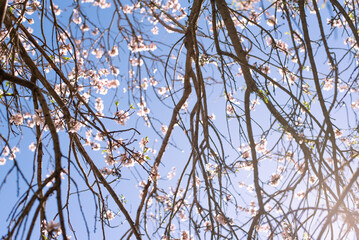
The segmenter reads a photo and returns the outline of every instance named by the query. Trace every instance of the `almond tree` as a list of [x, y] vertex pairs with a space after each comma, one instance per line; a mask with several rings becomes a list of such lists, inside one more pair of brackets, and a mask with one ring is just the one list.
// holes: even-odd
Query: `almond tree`
[[358, 1], [305, 1], [143, 0], [76, 0], [72, 1], [2, 0], [0, 4], [1, 41], [0, 98], [1, 107], [0, 162], [0, 200], [5, 203], [0, 215], [6, 224], [0, 231], [4, 239], [191, 239], [353, 239], [359, 235], [358, 150], [358, 68], [359, 62]]

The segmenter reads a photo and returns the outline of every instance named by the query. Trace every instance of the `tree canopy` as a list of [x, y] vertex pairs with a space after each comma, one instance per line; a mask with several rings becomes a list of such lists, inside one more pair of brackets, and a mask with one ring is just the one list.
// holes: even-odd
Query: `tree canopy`
[[3, 239], [147, 239], [353, 239], [359, 235], [359, 169], [358, 165], [359, 53], [359, 2], [354, 0], [288, 1], [280, 0], [104, 0], [2, 0], [0, 5], [0, 122], [0, 207], [1, 235]]

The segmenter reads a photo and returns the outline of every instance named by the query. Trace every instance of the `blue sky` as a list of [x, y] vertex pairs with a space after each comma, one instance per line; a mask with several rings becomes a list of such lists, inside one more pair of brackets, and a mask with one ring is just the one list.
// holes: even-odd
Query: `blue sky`
[[[80, 5], [83, 12], [82, 21], [92, 27], [90, 21], [99, 26], [112, 26], [110, 30], [101, 32], [98, 36], [104, 36], [96, 41], [89, 31], [84, 33], [85, 40], [82, 45], [89, 49], [89, 57], [93, 70], [98, 70], [108, 65], [104, 57], [97, 59], [91, 54], [92, 50], [101, 46], [108, 51], [115, 45], [119, 45], [119, 56], [111, 59], [112, 64], [120, 70], [118, 77], [107, 75], [108, 80], [118, 79], [121, 85], [116, 89], [109, 89], [108, 95], [102, 95], [95, 90], [91, 91], [91, 107], [96, 98], [101, 98], [105, 102], [104, 115], [112, 116], [118, 110], [128, 110], [131, 115], [126, 126], [121, 126], [110, 120], [103, 120], [108, 130], [120, 130], [135, 128], [140, 134], [135, 134], [136, 141], [130, 145], [131, 149], [140, 150], [139, 141], [148, 136], [149, 142], [147, 146], [158, 151], [163, 135], [160, 131], [161, 125], [169, 125], [173, 104], [171, 97], [157, 97], [159, 88], [171, 86], [173, 91], [182, 88], [181, 78], [170, 69], [165, 80], [164, 65], [168, 55], [171, 66], [175, 66], [175, 60], [168, 54], [174, 43], [179, 42], [174, 49], [174, 57], [181, 51], [178, 63], [179, 72], [183, 72], [186, 51], [182, 46], [181, 34], [168, 32], [160, 26], [159, 35], [153, 35], [150, 31], [152, 27], [145, 17], [136, 19], [144, 21], [135, 24], [142, 27], [145, 43], [158, 42], [158, 48], [152, 53], [162, 58], [163, 63], [153, 63], [150, 58], [152, 52], [143, 52], [145, 63], [140, 70], [134, 66], [135, 79], [141, 80], [152, 77], [160, 83], [155, 87], [150, 87], [142, 92], [136, 87], [131, 91], [128, 83], [131, 79], [128, 73], [131, 67], [128, 63], [128, 59], [134, 56], [129, 51], [125, 40], [118, 31], [116, 24], [129, 31], [130, 27], [113, 15], [115, 9], [113, 3], [110, 8], [102, 9], [95, 7], [90, 3]], [[206, 89], [208, 100], [208, 114], [215, 113], [216, 119], [212, 121], [223, 135], [221, 139], [223, 143], [225, 160], [233, 164], [244, 160], [239, 149], [242, 145], [248, 145], [243, 134], [246, 130], [242, 109], [244, 108], [244, 78], [238, 75], [238, 64], [229, 67], [234, 76], [233, 80], [228, 76], [227, 88], [234, 86], [231, 93], [238, 101], [236, 110], [242, 119], [238, 122], [226, 112], [227, 102], [225, 98], [225, 90], [222, 84], [207, 85]], [[95, 201], [84, 182], [77, 172], [76, 168], [72, 164], [71, 171], [75, 183], [71, 183], [70, 210], [71, 222], [76, 230], [77, 238], [81, 239], [85, 236], [88, 228], [93, 239], [101, 238], [99, 215], [95, 213]], [[170, 186], [175, 186], [181, 172], [188, 160], [191, 150], [188, 140], [180, 127], [176, 126], [160, 167], [161, 178], [158, 183], [166, 192]], [[124, 198], [126, 208], [134, 217], [140, 200], [138, 184], [149, 175], [137, 164], [135, 168], [121, 168], [121, 179], [113, 184], [116, 193]], [[273, 122], [264, 103], [260, 102], [252, 113], [255, 141], [259, 142], [263, 136], [268, 140], [267, 149], [274, 147], [278, 141], [282, 142], [285, 137], [279, 130], [278, 122]], [[34, 157], [28, 147], [35, 138], [34, 130], [22, 126], [20, 135], [10, 134], [10, 145], [19, 147], [16, 160], [28, 179], [32, 177]], [[0, 213], [0, 222], [6, 222], [7, 214], [27, 188], [20, 176], [13, 171], [0, 190]], [[255, 201], [255, 192], [250, 193], [245, 190], [247, 186], [239, 189], [238, 182], [244, 182], [248, 185], [252, 184], [253, 175], [251, 171], [240, 169], [223, 183], [233, 194], [239, 205], [248, 206], [251, 200]], [[241, 33], [248, 37], [258, 36], [258, 48], [253, 47], [250, 63], [261, 65], [262, 61], [254, 57], [260, 57], [266, 59], [269, 49], [258, 28], [250, 27]], [[278, 166], [288, 167], [288, 171], [296, 167], [291, 163], [279, 163], [274, 155], [270, 158], [261, 158], [260, 176], [263, 182], [268, 183], [272, 173], [276, 171]], [[355, 113], [336, 106], [332, 112], [333, 121], [338, 128], [345, 130], [356, 124]], [[77, 37], [81, 36], [78, 25], [73, 23], [67, 27], [74, 3], [67, 1], [53, 1], [65, 10], [59, 17], [62, 27]], [[337, 47], [336, 52], [338, 58], [343, 55], [344, 61], [337, 66], [344, 68], [351, 57], [345, 55], [347, 48], [341, 30], [334, 30], [328, 44]], [[116, 239], [117, 233], [127, 230], [128, 225], [120, 212], [110, 223], [114, 228], [106, 228], [108, 239]], [[285, 111], [290, 112], [292, 104], [291, 99], [279, 89], [269, 88], [270, 92]], [[150, 109], [151, 121], [158, 134], [153, 129], [146, 126], [144, 120], [137, 116], [142, 95]], [[48, 150], [43, 157], [50, 160], [44, 166], [44, 176], [54, 169], [52, 155], [52, 145], [48, 132], [44, 132], [44, 142]], [[45, 19], [43, 27], [50, 49], [58, 45], [50, 22]], [[232, 203], [225, 208], [228, 216], [241, 223], [249, 219], [251, 215], [241, 215]], [[92, 151], [90, 146], [85, 147], [99, 167], [105, 167], [103, 150], [107, 144], [101, 143], [101, 151]], [[282, 23], [277, 12], [280, 31], [274, 35], [276, 39], [285, 41], [291, 47], [288, 27]], [[318, 69], [326, 75], [329, 71], [323, 49], [319, 48], [316, 54]], [[203, 67], [204, 76], [220, 81], [221, 77], [215, 65], [211, 63]], [[270, 76], [277, 79], [285, 87], [292, 87], [297, 95], [301, 86], [298, 82], [290, 86], [285, 82], [280, 80], [281, 76], [273, 65]], [[31, 25], [36, 35], [42, 38], [38, 12], [27, 17], [34, 19], [35, 23]], [[61, 148], [65, 156], [69, 150], [69, 139], [65, 132], [60, 132]], [[215, 54], [211, 39], [197, 37], [209, 54]], [[322, 122], [323, 118], [319, 104], [317, 100], [310, 105], [311, 112]], [[0, 168], [1, 181], [13, 165], [10, 159], [6, 164]], [[314, 41], [319, 39], [318, 27], [314, 24], [310, 24], [310, 34]], [[321, 11], [324, 22], [333, 12], [327, 5], [323, 5]], [[49, 221], [56, 213], [55, 203], [50, 201], [48, 205]], [[45, 75], [54, 84], [60, 82], [52, 70]], [[350, 78], [347, 72], [355, 72], [355, 65], [350, 65], [349, 70], [339, 77], [345, 81]], [[345, 97], [344, 101], [348, 106], [356, 98], [340, 93], [339, 98]], [[168, 180], [166, 175], [175, 166], [178, 174], [172, 180]], [[193, 92], [188, 101], [188, 109], [191, 110], [195, 104], [196, 98]], [[186, 127], [189, 128], [189, 113], [182, 110], [182, 117]], [[283, 149], [290, 149], [295, 153], [297, 145], [283, 142]], [[118, 134], [120, 138], [131, 139], [135, 131]], [[68, 59], [69, 63], [62, 67], [67, 74], [73, 66], [73, 60]], [[108, 208], [118, 214], [118, 209], [111, 200], [108, 200]], [[0, 129], [3, 135], [7, 132], [6, 118], [2, 117], [3, 124]], [[154, 206], [149, 210], [158, 215], [167, 213]], [[24, 106], [28, 103], [27, 111], [32, 111], [30, 99], [25, 97], [23, 101]], [[173, 93], [173, 99], [177, 102], [182, 95], [182, 90]], [[89, 79], [81, 78], [79, 82], [88, 90]], [[203, 14], [199, 25], [208, 35]], [[323, 91], [326, 99], [330, 100], [334, 90]], [[185, 173], [181, 187], [186, 187], [189, 169]], [[155, 155], [148, 151], [149, 163], [153, 163]], [[6, 234], [6, 226], [4, 223], [0, 228], [0, 235]], [[313, 90], [314, 83], [309, 79], [304, 82]], [[308, 14], [308, 22], [315, 22], [315, 15]], [[270, 30], [263, 16], [260, 25]], [[278, 60], [286, 61], [284, 53], [279, 53]], [[311, 71], [304, 70], [304, 77], [311, 77]], [[274, 187], [264, 186], [265, 191], [275, 191]], [[305, 181], [302, 186], [298, 186], [296, 192], [306, 188]], [[63, 158], [63, 167], [68, 168], [67, 159]], [[188, 1], [181, 1], [182, 6], [188, 8]], [[162, 232], [158, 232], [152, 238], [159, 239]], [[300, 153], [294, 157], [299, 160], [303, 157]], [[310, 102], [313, 94], [303, 100]], [[214, 56], [210, 60], [219, 63], [218, 59]], [[296, 66], [288, 62], [291, 71]], [[82, 128], [80, 133], [85, 136], [86, 129]], [[81, 192], [76, 195], [75, 184]], [[17, 181], [19, 181], [19, 195], [17, 195]], [[264, 82], [264, 78], [258, 77], [258, 81]], [[1, 106], [3, 117], [6, 110]], [[185, 221], [182, 228], [191, 222]], [[279, 131], [268, 131], [272, 127]], [[218, 139], [214, 136], [214, 143], [218, 143]], [[313, 132], [318, 133], [318, 128], [314, 128]], [[291, 204], [299, 204], [296, 199]], [[305, 134], [309, 136], [310, 132], [305, 130]], [[90, 182], [95, 180], [91, 174]], [[82, 204], [77, 203], [79, 196]], [[185, 24], [186, 17], [180, 23]], [[179, 228], [179, 222], [173, 223]], [[194, 200], [191, 195], [187, 200]], [[72, 153], [70, 161], [74, 161]], [[214, 186], [219, 187], [216, 180]], [[201, 179], [202, 187], [205, 180]], [[88, 226], [83, 223], [85, 218]], [[279, 146], [275, 152], [280, 152]], [[63, 181], [68, 181], [67, 175]], [[109, 182], [114, 177], [108, 177]], [[96, 225], [97, 232], [93, 233]], [[278, 64], [271, 60], [271, 64]], [[204, 198], [205, 193], [199, 195]], [[29, 26], [27, 21], [24, 26]], [[154, 68], [159, 69], [154, 73]], [[255, 100], [254, 94], [251, 99]], [[289, 204], [290, 200], [284, 201]], [[330, 30], [328, 25], [326, 31]], [[301, 116], [305, 120], [305, 115]]]

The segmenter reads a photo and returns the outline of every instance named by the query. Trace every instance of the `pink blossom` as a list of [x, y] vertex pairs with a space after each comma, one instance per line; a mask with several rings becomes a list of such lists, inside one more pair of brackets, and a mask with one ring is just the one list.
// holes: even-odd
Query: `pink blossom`
[[75, 133], [79, 131], [83, 125], [81, 122], [75, 121], [71, 121], [70, 124], [69, 129], [68, 131], [72, 133]]
[[74, 23], [78, 25], [82, 23], [82, 20], [81, 15], [80, 17], [76, 9], [74, 9], [74, 14], [72, 20]]
[[174, 166], [172, 169], [172, 171], [171, 171], [167, 174], [167, 178], [170, 180], [173, 179], [173, 178], [176, 174], [176, 169]]
[[131, 14], [133, 9], [133, 6], [131, 6], [127, 4], [128, 5], [125, 5], [122, 9], [123, 13], [127, 14]]
[[282, 177], [282, 175], [278, 173], [273, 173], [270, 180], [270, 185], [275, 187], [276, 186], [278, 185]]
[[207, 220], [204, 224], [205, 228], [205, 230], [203, 230], [207, 232], [212, 230], [212, 226], [210, 222], [208, 221]]
[[126, 112], [122, 110], [121, 110], [115, 113], [115, 115], [116, 123], [121, 124], [123, 126], [127, 125], [126, 124], [126, 122], [129, 118], [129, 116], [128, 112]]
[[229, 115], [233, 115], [234, 113], [234, 109], [232, 105], [228, 104], [226, 110], [227, 114]]
[[258, 212], [258, 208], [257, 207], [253, 207], [253, 206], [249, 208], [249, 214], [254, 217], [255, 216], [256, 216]]
[[127, 154], [123, 153], [125, 154], [121, 154], [121, 156], [120, 160], [123, 166], [126, 167], [133, 167], [135, 164], [135, 160], [132, 158], [127, 156]]
[[29, 150], [33, 152], [36, 150], [36, 145], [33, 141], [29, 146]]
[[91, 54], [95, 55], [96, 58], [101, 58], [103, 56], [104, 52], [101, 48], [96, 48], [98, 49], [94, 49], [91, 53]]
[[98, 143], [93, 142], [92, 141], [91, 146], [94, 151], [96, 151], [100, 150], [100, 144]]
[[103, 100], [100, 98], [96, 98], [95, 103], [95, 108], [99, 113], [103, 113], [102, 112], [104, 108]]
[[220, 214], [214, 216], [217, 222], [222, 225], [226, 225], [227, 223], [226, 217], [224, 215]]
[[107, 210], [104, 215], [104, 217], [110, 221], [114, 219], [115, 218], [115, 214], [110, 210]]
[[336, 129], [334, 130], [335, 138], [338, 138], [342, 136], [344, 134], [338, 129]]
[[108, 81], [107, 86], [109, 88], [117, 88], [120, 84], [120, 82], [119, 81], [115, 79], [116, 80], [112, 80]]
[[118, 76], [120, 72], [121, 71], [117, 68], [113, 66], [110, 66], [111, 74], [114, 76]]
[[297, 192], [295, 195], [296, 198], [299, 199], [303, 199], [305, 196], [305, 191], [299, 191], [301, 192]]
[[256, 146], [256, 151], [259, 153], [265, 153], [266, 151], [267, 140], [266, 139], [262, 139]]
[[323, 91], [324, 90], [328, 91], [333, 88], [334, 81], [335, 80], [326, 78], [324, 81]]
[[164, 136], [167, 132], [168, 130], [168, 127], [165, 125], [162, 125], [161, 127], [161, 131]]
[[110, 57], [114, 57], [118, 55], [119, 53], [118, 48], [119, 47], [115, 45], [114, 47], [113, 45], [113, 47], [109, 52]]
[[267, 21], [267, 25], [271, 27], [273, 27], [277, 24], [277, 20], [275, 16], [271, 16]]
[[6, 146], [3, 148], [2, 155], [6, 157], [7, 156], [10, 154], [10, 150], [8, 146]]
[[113, 166], [116, 162], [112, 155], [108, 154], [105, 156], [105, 163], [109, 166]]
[[93, 4], [93, 6], [98, 6], [102, 9], [109, 8], [111, 5], [111, 3], [107, 3], [106, 0], [95, 0]]
[[159, 28], [156, 26], [151, 29], [152, 34], [157, 35], [158, 35], [159, 31]]
[[52, 219], [50, 222], [46, 222], [46, 220], [45, 219], [42, 223], [42, 230], [43, 234], [47, 235], [51, 233], [55, 234], [55, 236], [57, 236], [61, 234], [61, 232], [60, 223], [55, 223]]
[[18, 147], [14, 146], [11, 150], [9, 158], [9, 160], [14, 160], [16, 157], [16, 153], [21, 151], [20, 150]]
[[182, 209], [180, 212], [179, 210], [179, 215], [178, 215], [180, 219], [182, 222], [187, 220], [187, 217], [184, 211]]
[[145, 137], [144, 139], [143, 137], [139, 143], [141, 149], [143, 150], [148, 142], [149, 142], [148, 137]]
[[16, 124], [16, 125], [20, 125], [23, 124], [23, 115], [20, 113], [14, 113], [10, 118], [10, 122]]
[[179, 240], [188, 240], [192, 239], [192, 237], [190, 238], [189, 232], [187, 231], [182, 231], [181, 235], [181, 239]]

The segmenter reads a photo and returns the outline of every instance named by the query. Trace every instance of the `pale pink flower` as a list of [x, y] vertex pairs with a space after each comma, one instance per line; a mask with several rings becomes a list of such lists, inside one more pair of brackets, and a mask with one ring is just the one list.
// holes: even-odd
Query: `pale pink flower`
[[234, 109], [232, 105], [228, 104], [226, 110], [227, 114], [229, 115], [233, 115], [234, 113]]
[[287, 141], [291, 141], [293, 138], [292, 134], [288, 132], [286, 132], [287, 140]]
[[154, 169], [153, 168], [149, 177], [150, 180], [154, 182], [155, 182], [160, 179], [161, 175], [160, 174], [157, 170]]
[[104, 176], [108, 176], [113, 174], [114, 172], [111, 168], [105, 167], [100, 170], [102, 175]]
[[10, 154], [10, 150], [8, 146], [5, 146], [2, 152], [2, 155], [6, 157], [7, 156]]
[[105, 156], [105, 163], [109, 166], [113, 166], [116, 162], [112, 155], [108, 154]]
[[216, 117], [214, 113], [213, 113], [209, 116], [208, 117], [209, 119], [213, 121], [217, 118]]
[[187, 231], [182, 231], [181, 236], [181, 240], [189, 240], [190, 239], [189, 234], [189, 232]]
[[0, 165], [4, 165], [6, 162], [6, 158], [2, 157], [0, 157]]
[[253, 206], [249, 208], [249, 214], [252, 216], [256, 216], [258, 212], [258, 208], [257, 207], [253, 207]]
[[250, 158], [251, 155], [250, 150], [247, 150], [243, 152], [241, 156], [242, 158], [246, 159]]
[[232, 199], [232, 195], [228, 194], [224, 197], [224, 201], [227, 202], [231, 201]]
[[98, 6], [102, 9], [109, 8], [111, 5], [111, 3], [107, 3], [106, 0], [95, 0], [93, 4], [93, 6]]
[[217, 222], [222, 225], [226, 225], [227, 223], [225, 216], [221, 214], [216, 215], [214, 216]]
[[158, 84], [158, 80], [157, 82], [152, 76], [149, 81], [150, 81], [150, 85], [152, 86], [156, 86]]
[[342, 136], [344, 134], [338, 129], [336, 129], [334, 130], [335, 138], [338, 138]]
[[238, 184], [239, 188], [242, 188], [247, 185], [243, 182], [239, 182]]
[[100, 150], [100, 146], [101, 147], [99, 143], [92, 142], [91, 144], [91, 148], [95, 151], [96, 151]]
[[148, 47], [150, 51], [155, 51], [157, 49], [157, 45], [155, 43], [151, 43], [151, 45], [150, 43]]
[[159, 34], [159, 28], [156, 26], [151, 29], [152, 34], [157, 35]]
[[124, 167], [133, 167], [135, 164], [135, 160], [132, 158], [127, 156], [127, 154], [123, 153], [125, 154], [121, 154], [121, 156], [120, 160]]
[[148, 137], [144, 138], [143, 137], [139, 143], [141, 149], [143, 150], [148, 142], [149, 142]]
[[81, 16], [77, 15], [79, 14], [74, 14], [72, 21], [76, 24], [78, 25], [82, 23], [82, 19]]
[[273, 39], [271, 37], [267, 36], [265, 37], [267, 45], [271, 47], [274, 43]]
[[23, 124], [23, 115], [20, 113], [14, 113], [10, 118], [10, 122], [16, 124], [16, 125], [20, 125]]
[[121, 71], [117, 68], [113, 66], [110, 66], [111, 74], [114, 76], [118, 76], [120, 72]]
[[212, 230], [212, 227], [210, 222], [208, 221], [207, 221], [204, 223], [205, 229], [203, 230], [207, 232]]
[[316, 182], [317, 178], [316, 176], [310, 176], [309, 178], [309, 182], [312, 184], [314, 184]]
[[90, 33], [95, 36], [99, 34], [99, 30], [100, 29], [96, 28]]
[[72, 121], [71, 123], [70, 121], [69, 132], [71, 133], [75, 133], [79, 131], [80, 131], [80, 130], [83, 125], [81, 122], [77, 121]]
[[115, 79], [116, 80], [112, 80], [108, 81], [107, 86], [109, 88], [117, 88], [120, 84], [120, 82], [119, 81]]
[[251, 102], [252, 106], [251, 104], [250, 109], [254, 111], [255, 110], [255, 106], [260, 104], [259, 99], [253, 99]]
[[91, 53], [91, 54], [95, 55], [96, 58], [101, 58], [103, 56], [104, 52], [101, 48], [96, 48], [98, 49], [94, 49]]
[[115, 214], [110, 210], [107, 210], [104, 215], [104, 217], [110, 221], [114, 219], [115, 218]]
[[131, 57], [129, 60], [129, 62], [131, 65], [132, 66], [142, 66], [143, 64], [143, 60], [141, 59], [139, 59], [135, 57]]
[[33, 141], [29, 146], [29, 150], [33, 152], [36, 150], [36, 145]]
[[167, 132], [168, 130], [168, 127], [165, 125], [162, 125], [161, 127], [161, 131], [164, 136]]
[[168, 88], [166, 87], [160, 87], [158, 90], [158, 94], [160, 95], [164, 95], [168, 90]]
[[109, 52], [110, 57], [114, 57], [118, 55], [119, 53], [118, 48], [119, 47], [115, 45], [114, 47], [113, 45], [113, 47]]
[[11, 150], [9, 158], [10, 160], [14, 160], [16, 157], [16, 153], [21, 151], [20, 150], [18, 147], [14, 146]]
[[137, 113], [138, 116], [143, 117], [149, 114], [150, 113], [150, 109], [146, 107], [144, 107], [140, 108], [140, 109]]
[[148, 86], [148, 82], [147, 78], [143, 78], [142, 81], [141, 87], [143, 90], [147, 90]]
[[47, 234], [52, 233], [56, 236], [60, 235], [61, 233], [60, 223], [55, 223], [52, 219], [50, 222], [46, 222], [46, 220], [43, 220], [42, 227], [42, 231], [44, 235], [49, 235]]
[[104, 108], [103, 100], [100, 98], [96, 98], [95, 103], [95, 108], [99, 113], [103, 113], [102, 112]]
[[187, 101], [182, 105], [181, 109], [185, 111], [187, 111], [188, 106], [188, 102]]
[[101, 68], [98, 72], [99, 75], [102, 76], [106, 76], [110, 73], [108, 69], [104, 68]]
[[305, 191], [299, 191], [301, 192], [297, 192], [295, 196], [297, 199], [303, 199], [305, 196]]
[[84, 32], [86, 32], [90, 30], [89, 26], [85, 23], [84, 23], [80, 26], [80, 30]]
[[271, 16], [267, 21], [267, 25], [271, 27], [273, 27], [277, 24], [277, 20], [275, 16]]
[[270, 180], [270, 185], [275, 187], [276, 186], [278, 185], [282, 177], [282, 175], [278, 173], [273, 173]]
[[256, 148], [255, 146], [257, 152], [260, 153], [265, 153], [266, 151], [267, 140], [266, 139], [262, 139], [256, 146]]
[[171, 171], [167, 174], [167, 178], [170, 180], [173, 179], [173, 178], [176, 174], [176, 169], [174, 166], [172, 169], [172, 171]]
[[333, 79], [329, 79], [327, 77], [324, 81], [324, 83], [323, 90], [324, 90], [328, 91], [332, 89], [334, 84], [334, 80]]
[[187, 217], [184, 211], [182, 209], [180, 212], [179, 210], [179, 215], [178, 215], [180, 219], [182, 222], [187, 220]]
[[122, 8], [123, 13], [127, 14], [131, 14], [133, 9], [133, 6], [131, 6], [127, 4]]
[[278, 48], [280, 50], [284, 52], [289, 52], [288, 44], [281, 40], [277, 40], [276, 45]]
[[54, 4], [52, 4], [52, 8], [56, 16], [60, 15], [63, 11], [60, 9], [58, 5]]
[[129, 118], [129, 116], [128, 112], [126, 112], [122, 110], [119, 111], [115, 113], [115, 116], [116, 120], [115, 118], [116, 123], [121, 124], [123, 126], [127, 125], [126, 124], [126, 122]]

